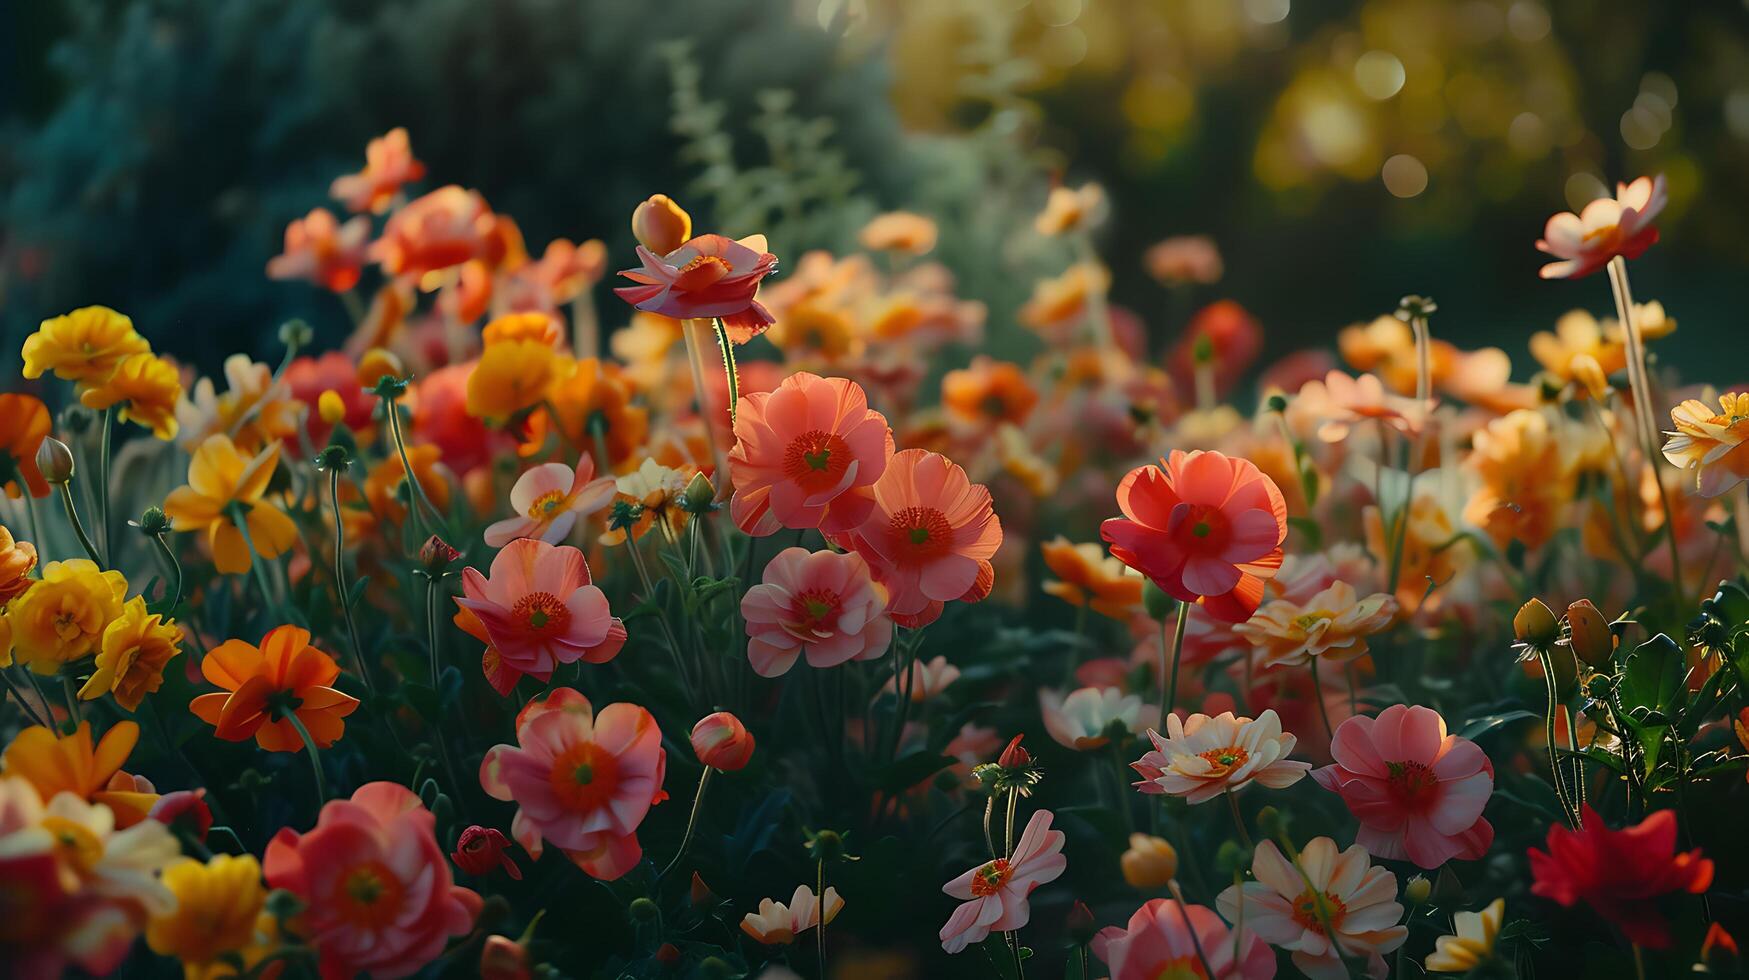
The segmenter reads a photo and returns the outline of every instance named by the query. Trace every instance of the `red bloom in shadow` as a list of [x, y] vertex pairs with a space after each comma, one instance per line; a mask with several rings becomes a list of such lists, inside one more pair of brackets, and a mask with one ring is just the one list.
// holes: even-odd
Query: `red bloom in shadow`
[[1619, 831], [1610, 829], [1589, 805], [1583, 811], [1582, 829], [1576, 831], [1557, 824], [1549, 828], [1547, 852], [1533, 848], [1528, 851], [1533, 880], [1532, 893], [1568, 907], [1584, 902], [1601, 917], [1618, 927], [1631, 942], [1652, 949], [1666, 948], [1671, 940], [1669, 924], [1654, 902], [1658, 897], [1676, 892], [1702, 893], [1712, 884], [1714, 864], [1697, 849], [1676, 854], [1677, 819], [1670, 810], [1656, 812], [1637, 825]]

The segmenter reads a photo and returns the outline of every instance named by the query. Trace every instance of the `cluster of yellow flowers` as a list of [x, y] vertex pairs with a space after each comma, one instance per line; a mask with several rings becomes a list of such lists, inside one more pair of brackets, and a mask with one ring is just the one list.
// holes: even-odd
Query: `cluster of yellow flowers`
[[150, 429], [158, 439], [174, 439], [178, 430], [176, 410], [184, 389], [176, 365], [152, 353], [150, 344], [135, 329], [130, 318], [105, 306], [87, 306], [43, 322], [39, 330], [26, 340], [23, 347], [24, 377], [34, 379], [48, 372], [77, 384], [81, 404], [98, 411], [118, 409], [121, 418]]

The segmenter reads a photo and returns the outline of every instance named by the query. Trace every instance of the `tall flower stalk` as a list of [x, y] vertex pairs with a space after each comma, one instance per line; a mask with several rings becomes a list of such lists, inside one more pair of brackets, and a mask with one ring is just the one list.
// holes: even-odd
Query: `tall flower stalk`
[[1644, 340], [1636, 318], [1625, 258], [1618, 254], [1607, 265], [1613, 296], [1626, 344], [1626, 358], [1629, 381], [1634, 393], [1636, 432], [1645, 464], [1651, 471], [1665, 518], [1665, 538], [1672, 564], [1671, 582], [1680, 608], [1684, 601], [1680, 548], [1676, 539], [1674, 510], [1659, 470], [1659, 439], [1654, 419], [1655, 399], [1647, 366]]

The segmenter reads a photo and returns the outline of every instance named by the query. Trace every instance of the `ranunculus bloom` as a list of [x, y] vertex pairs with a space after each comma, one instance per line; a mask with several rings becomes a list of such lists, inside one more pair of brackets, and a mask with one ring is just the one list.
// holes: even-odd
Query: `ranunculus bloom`
[[184, 392], [175, 364], [149, 353], [129, 355], [119, 363], [114, 372], [100, 383], [86, 387], [80, 393], [80, 403], [96, 412], [118, 407], [118, 417], [150, 429], [155, 437], [165, 441], [175, 439], [179, 426], [175, 411]]
[[818, 528], [828, 535], [852, 530], [866, 519], [875, 504], [869, 488], [882, 476], [893, 453], [893, 438], [885, 416], [869, 408], [863, 387], [844, 378], [824, 378], [804, 371], [787, 376], [774, 392], [744, 395], [734, 423], [735, 444], [728, 457], [734, 489], [730, 510], [738, 527], [751, 535], [769, 535], [782, 528]]
[[643, 854], [635, 833], [651, 806], [667, 797], [662, 788], [666, 758], [656, 721], [646, 709], [629, 703], [611, 704], [597, 715], [586, 697], [571, 688], [557, 688], [548, 696], [530, 702], [518, 715], [516, 727], [517, 746], [499, 744], [488, 751], [480, 767], [481, 785], [490, 797], [518, 804], [511, 835], [537, 860], [546, 842], [558, 847], [586, 873], [604, 880], [616, 879], [635, 866]]
[[706, 766], [725, 771], [735, 771], [745, 767], [753, 754], [755, 741], [742, 722], [730, 712], [720, 711], [703, 717], [692, 729], [690, 740], [698, 759]]
[[747, 913], [739, 925], [742, 931], [759, 943], [766, 945], [786, 945], [794, 941], [797, 936], [819, 924], [821, 906], [824, 905], [824, 922], [829, 924], [845, 904], [834, 887], [827, 887], [822, 897], [815, 894], [811, 887], [804, 884], [797, 888], [788, 905], [768, 898], [762, 899], [757, 912]]
[[1112, 557], [1097, 543], [1073, 543], [1059, 534], [1054, 540], [1040, 544], [1045, 566], [1058, 578], [1043, 583], [1043, 591], [1077, 607], [1085, 607], [1110, 618], [1126, 622], [1141, 602], [1144, 580], [1138, 572]]
[[426, 166], [412, 156], [407, 129], [398, 127], [366, 143], [366, 166], [360, 172], [335, 178], [330, 187], [330, 194], [353, 212], [371, 211], [379, 214], [387, 210], [404, 185], [424, 176]]
[[1493, 840], [1494, 828], [1481, 814], [1494, 788], [1493, 766], [1487, 756], [1473, 741], [1448, 733], [1443, 718], [1430, 707], [1397, 705], [1386, 708], [1376, 719], [1357, 715], [1340, 724], [1330, 747], [1335, 763], [1312, 772], [1319, 785], [1338, 793], [1360, 824], [1355, 841], [1376, 857], [1410, 861], [1424, 868], [1436, 868], [1452, 859], [1473, 860], [1483, 857]]
[[9, 603], [5, 614], [11, 629], [12, 651], [21, 663], [40, 675], [53, 675], [64, 665], [98, 650], [105, 629], [121, 616], [128, 584], [120, 571], [103, 571], [88, 559], [71, 559], [44, 565], [42, 578]]
[[994, 573], [990, 563], [1002, 542], [1002, 530], [986, 486], [972, 483], [960, 466], [940, 454], [910, 448], [894, 455], [873, 488], [875, 504], [866, 521], [849, 536], [854, 549], [867, 559], [878, 581], [890, 590], [889, 612], [925, 623], [938, 617], [943, 603], [957, 599], [977, 600], [988, 594]]
[[510, 841], [497, 829], [471, 825], [461, 832], [451, 858], [457, 866], [468, 873], [477, 876], [485, 875], [495, 868], [501, 868], [511, 878], [519, 881], [522, 877], [521, 871], [509, 854]]
[[1749, 451], [1744, 451], [1745, 439], [1749, 437], [1749, 393], [1729, 392], [1719, 397], [1720, 410], [1716, 413], [1701, 400], [1687, 399], [1673, 409], [1670, 415], [1677, 431], [1670, 433], [1662, 452], [1670, 463], [1687, 471], [1695, 478], [1696, 492], [1705, 497], [1718, 497], [1749, 478]]
[[236, 742], [252, 737], [267, 751], [300, 752], [304, 741], [290, 720], [276, 713], [276, 704], [291, 705], [286, 710], [296, 715], [318, 748], [327, 748], [343, 736], [345, 718], [359, 706], [358, 700], [332, 687], [341, 670], [330, 655], [310, 645], [312, 636], [304, 629], [288, 625], [269, 630], [258, 647], [236, 638], [213, 648], [202, 661], [201, 672], [207, 681], [230, 692], [199, 695], [189, 705], [190, 712], [215, 727], [215, 737]]
[[1129, 472], [1115, 493], [1123, 517], [1104, 520], [1100, 532], [1117, 558], [1146, 575], [1166, 593], [1183, 601], [1200, 603], [1211, 616], [1231, 622], [1242, 622], [1255, 613], [1262, 599], [1265, 580], [1274, 576], [1280, 567], [1287, 530], [1286, 502], [1279, 488], [1250, 461], [1210, 451], [1174, 452], [1158, 466], [1143, 466]]
[[1305, 664], [1315, 657], [1326, 662], [1345, 663], [1367, 653], [1367, 637], [1389, 626], [1397, 612], [1396, 598], [1380, 592], [1360, 600], [1350, 584], [1338, 580], [1302, 603], [1280, 598], [1264, 604], [1248, 621], [1235, 625], [1232, 630], [1249, 640], [1262, 654], [1261, 666]]
[[1596, 199], [1587, 204], [1580, 214], [1560, 212], [1547, 219], [1543, 237], [1536, 242], [1537, 249], [1562, 260], [1542, 266], [1541, 278], [1578, 278], [1599, 270], [1618, 255], [1628, 259], [1637, 258], [1658, 239], [1658, 230], [1652, 223], [1664, 208], [1668, 200], [1664, 176], [1642, 177], [1629, 184], [1618, 183], [1616, 197]]
[[962, 902], [939, 932], [944, 950], [952, 955], [986, 939], [992, 932], [1010, 932], [1024, 927], [1030, 919], [1028, 896], [1037, 886], [1055, 880], [1066, 869], [1066, 859], [1061, 853], [1066, 838], [1062, 831], [1051, 830], [1052, 812], [1041, 809], [1033, 812], [1012, 853], [973, 868], [944, 885], [942, 891]]
[[464, 595], [455, 602], [476, 616], [506, 669], [547, 681], [557, 665], [577, 662], [605, 663], [617, 655], [627, 636], [622, 620], [612, 616], [606, 595], [594, 584], [582, 552], [570, 546], [555, 546], [531, 537], [513, 541], [494, 557], [489, 578], [470, 566], [461, 573]]
[[289, 891], [307, 904], [299, 925], [318, 950], [323, 977], [349, 977], [361, 974], [386, 978], [410, 976], [440, 956], [449, 940], [469, 933], [483, 904], [476, 892], [455, 885], [435, 835], [435, 817], [409, 789], [387, 781], [363, 784], [349, 800], [333, 800], [323, 805], [316, 827], [303, 835], [288, 827], [280, 830], [265, 850], [264, 873], [269, 886]]
[[1037, 699], [1047, 732], [1060, 744], [1079, 751], [1097, 750], [1109, 743], [1111, 730], [1116, 726], [1132, 734], [1159, 724], [1159, 707], [1144, 704], [1138, 695], [1127, 694], [1114, 687], [1083, 687], [1067, 694], [1047, 688], [1040, 689]]
[[455, 185], [449, 185], [430, 192], [398, 209], [385, 224], [381, 237], [369, 246], [368, 257], [380, 263], [387, 275], [419, 277], [458, 266], [488, 253], [497, 218], [480, 194]]
[[868, 565], [858, 553], [814, 552], [798, 547], [785, 549], [767, 563], [761, 584], [748, 588], [740, 607], [747, 624], [748, 656], [755, 672], [768, 678], [786, 673], [803, 654], [812, 668], [828, 668], [854, 659], [873, 660], [885, 652], [892, 638], [892, 621], [886, 614], [887, 590], [873, 580]]
[[336, 293], [344, 293], [357, 285], [366, 256], [366, 243], [371, 231], [370, 219], [360, 215], [341, 224], [328, 209], [318, 207], [311, 210], [304, 218], [294, 220], [285, 228], [283, 253], [269, 259], [266, 269], [269, 278], [277, 280], [305, 280]]
[[152, 917], [144, 934], [151, 951], [183, 961], [185, 977], [215, 977], [234, 974], [217, 961], [227, 954], [243, 955], [247, 948], [261, 944], [257, 926], [268, 894], [261, 881], [261, 867], [254, 855], [215, 854], [205, 862], [183, 859], [167, 867], [160, 877], [164, 886], [176, 897], [176, 907], [173, 913]]
[[1172, 899], [1154, 899], [1143, 904], [1130, 918], [1126, 928], [1108, 927], [1095, 935], [1090, 948], [1109, 968], [1111, 980], [1161, 980], [1165, 978], [1205, 979], [1204, 957], [1214, 974], [1205, 980], [1271, 980], [1277, 975], [1275, 957], [1269, 946], [1247, 927], [1239, 932], [1236, 943], [1233, 932], [1212, 909], [1196, 905], [1185, 906]]
[[1283, 732], [1274, 710], [1265, 710], [1257, 719], [1237, 717], [1230, 711], [1214, 717], [1198, 713], [1181, 721], [1176, 713], [1166, 716], [1167, 736], [1151, 730], [1147, 734], [1154, 748], [1130, 766], [1143, 778], [1132, 785], [1143, 794], [1164, 794], [1183, 797], [1190, 804], [1201, 803], [1227, 792], [1237, 791], [1253, 781], [1278, 790], [1301, 780], [1311, 764], [1287, 759], [1298, 741], [1294, 735]]
[[1556, 822], [1548, 829], [1547, 852], [1533, 848], [1528, 851], [1533, 882], [1530, 891], [1568, 908], [1584, 901], [1598, 915], [1621, 930], [1631, 942], [1659, 950], [1671, 944], [1670, 924], [1658, 908], [1656, 898], [1673, 893], [1703, 894], [1713, 881], [1714, 864], [1697, 849], [1677, 853], [1678, 816], [1671, 810], [1658, 810], [1635, 826], [1613, 831], [1589, 805], [1583, 808], [1581, 829], [1574, 831]]
[[556, 545], [569, 535], [576, 522], [601, 510], [611, 502], [616, 492], [615, 480], [611, 477], [595, 478], [595, 463], [589, 456], [582, 456], [574, 468], [555, 462], [538, 465], [526, 471], [518, 478], [511, 491], [510, 504], [519, 516], [496, 522], [486, 528], [483, 536], [486, 545], [502, 548], [517, 538], [534, 538]]
[[85, 384], [97, 384], [107, 378], [125, 357], [151, 351], [148, 342], [137, 333], [129, 317], [107, 307], [88, 306], [42, 321], [38, 330], [26, 338], [22, 347], [23, 377], [30, 379], [38, 378], [47, 370], [60, 378]]
[[741, 344], [767, 329], [775, 319], [755, 298], [760, 281], [776, 269], [777, 257], [767, 252], [764, 236], [756, 235], [737, 241], [712, 233], [690, 239], [676, 249], [660, 256], [640, 244], [637, 251], [642, 267], [619, 273], [638, 285], [614, 288], [616, 294], [639, 310], [681, 319], [721, 319], [734, 341]]
[[1405, 943], [1409, 930], [1401, 923], [1404, 908], [1396, 901], [1397, 880], [1388, 869], [1371, 866], [1367, 850], [1357, 843], [1340, 852], [1332, 838], [1318, 837], [1305, 844], [1296, 862], [1289, 861], [1271, 840], [1264, 840], [1255, 849], [1252, 866], [1256, 881], [1228, 887], [1217, 898], [1217, 907], [1228, 920], [1241, 921], [1267, 943], [1291, 951], [1293, 964], [1310, 980], [1347, 980], [1351, 976], [1342, 956], [1366, 959], [1369, 977], [1383, 978], [1389, 974], [1382, 956]]
[[117, 704], [129, 711], [137, 710], [146, 694], [157, 691], [162, 684], [164, 670], [169, 661], [179, 653], [183, 632], [179, 626], [156, 613], [148, 614], [144, 597], [136, 595], [125, 603], [121, 615], [106, 628], [94, 661], [92, 675], [78, 692], [81, 699], [90, 700], [112, 693]]

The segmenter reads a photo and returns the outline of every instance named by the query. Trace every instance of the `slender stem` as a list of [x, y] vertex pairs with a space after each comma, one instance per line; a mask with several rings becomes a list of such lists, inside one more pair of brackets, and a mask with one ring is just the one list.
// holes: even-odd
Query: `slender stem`
[[1559, 703], [1558, 685], [1551, 656], [1547, 650], [1539, 648], [1536, 652], [1544, 675], [1546, 694], [1546, 707], [1544, 716], [1545, 738], [1550, 768], [1550, 775], [1565, 818], [1571, 826], [1577, 827], [1576, 808], [1569, 795], [1556, 741], [1556, 719]]
[[720, 316], [712, 321], [716, 336], [721, 350], [728, 394], [728, 410], [730, 423], [732, 427], [736, 419], [739, 396], [739, 381], [733, 343]]
[[183, 593], [184, 581], [183, 571], [180, 563], [164, 539], [163, 534], [157, 534], [152, 536], [155, 544], [161, 555], [173, 571], [175, 584], [169, 605], [172, 610], [177, 606]]
[[[1410, 442], [1410, 459], [1405, 469], [1406, 477], [1405, 495], [1395, 522], [1395, 533], [1389, 557], [1389, 571], [1386, 594], [1396, 595], [1410, 512], [1414, 501], [1414, 477], [1421, 468], [1424, 457], [1423, 449], [1426, 430], [1432, 419], [1432, 380], [1430, 328], [1425, 314], [1411, 317], [1417, 356], [1416, 428]], [[1381, 466], [1384, 466], [1384, 449], [1381, 443]], [[1383, 515], [1383, 502], [1379, 501], [1381, 519]]]
[[1646, 980], [1643, 951], [1641, 946], [1637, 942], [1631, 944], [1636, 977], [1640, 980]]
[[818, 973], [820, 980], [827, 980], [827, 964], [825, 938], [826, 927], [825, 912], [824, 859], [817, 860], [816, 877], [816, 891], [817, 913], [816, 918]]
[[1319, 677], [1318, 656], [1311, 656], [1308, 661], [1312, 682], [1312, 697], [1316, 705], [1319, 715], [1328, 737], [1333, 741], [1334, 735], [1333, 728], [1329, 719], [1321, 682]]
[[1655, 403], [1646, 361], [1645, 345], [1634, 312], [1625, 259], [1618, 255], [1607, 264], [1618, 315], [1626, 339], [1629, 380], [1635, 395], [1635, 418], [1645, 464], [1650, 469], [1665, 515], [1665, 537], [1672, 562], [1671, 583], [1680, 609], [1684, 604], [1680, 551], [1675, 532], [1675, 516], [1658, 467], [1659, 454], [1657, 430], [1653, 415]]
[[[1176, 623], [1169, 653], [1165, 644], [1165, 622], [1161, 620], [1161, 682], [1161, 723], [1163, 727], [1175, 709], [1182, 645], [1186, 629], [1190, 602], [1180, 600]], [[1169, 681], [1167, 669], [1168, 661], [1170, 665]]]
[[99, 535], [108, 564], [112, 564], [114, 547], [110, 525], [110, 477], [112, 434], [115, 408], [111, 406], [102, 412], [101, 421], [100, 450], [98, 470], [98, 523]]
[[266, 577], [265, 564], [266, 559], [259, 553], [253, 544], [247, 521], [244, 505], [239, 502], [233, 502], [228, 509], [228, 513], [244, 540], [250, 562], [249, 570], [261, 594], [264, 605], [278, 617], [277, 604], [272, 588]]
[[718, 487], [720, 497], [728, 482], [725, 478], [727, 471], [724, 464], [724, 450], [718, 443], [715, 427], [712, 423], [712, 414], [708, 390], [705, 385], [702, 353], [697, 334], [707, 328], [703, 322], [688, 319], [682, 323], [682, 333], [686, 348], [699, 413], [705, 421], [706, 432], [712, 455], [714, 479]]
[[680, 860], [685, 853], [693, 837], [709, 780], [713, 770], [708, 764], [703, 769], [683, 837], [673, 857], [657, 876], [657, 881], [661, 882]]
[[352, 607], [350, 591], [347, 585], [344, 560], [345, 533], [339, 495], [340, 468], [334, 467], [329, 470], [329, 496], [335, 528], [334, 557], [334, 573], [339, 600], [348, 634], [360, 675], [374, 701], [377, 693], [366, 662], [366, 652], [360, 640]]
[[79, 705], [79, 697], [74, 687], [72, 676], [64, 671], [60, 675], [63, 690], [63, 694], [68, 710], [71, 721], [76, 725], [82, 722], [82, 715]]
[[433, 527], [441, 527], [444, 517], [427, 496], [410, 461], [401, 427], [397, 401], [384, 397], [383, 406], [393, 440], [403, 467], [403, 479], [411, 489], [414, 499], [409, 508], [422, 531], [426, 531], [425, 522], [425, 510], [432, 516]]
[[316, 743], [295, 711], [287, 710], [280, 712], [280, 717], [292, 725], [302, 740], [309, 754], [313, 771], [317, 796], [317, 806], [318, 812], [328, 799], [325, 787], [325, 780], [322, 763]]
[[982, 826], [987, 849], [993, 859], [999, 856], [994, 845], [991, 826], [995, 807], [997, 800], [997, 796], [993, 794], [986, 800]]
[[0, 669], [0, 679], [4, 681], [7, 690], [17, 702], [33, 724], [39, 725], [43, 727], [51, 727], [47, 722], [43, 721], [34, 708], [25, 698], [13, 681], [11, 675]]
[[1246, 827], [1234, 793], [1229, 789], [1224, 792], [1236, 828], [1243, 844], [1247, 851], [1255, 850], [1255, 845]]
[[1584, 758], [1581, 754], [1577, 736], [1575, 712], [1570, 706], [1565, 713], [1570, 750], [1574, 767], [1574, 781], [1576, 798], [1575, 805], [1576, 827], [1582, 824], [1583, 814], [1586, 801], [1586, 772]]
[[89, 537], [78, 515], [71, 490], [71, 481], [59, 483], [58, 488], [66, 514], [82, 547], [93, 562], [104, 564], [98, 550]]
[[1202, 947], [1196, 929], [1191, 923], [1188, 916], [1186, 900], [1182, 890], [1175, 881], [1168, 882], [1168, 886], [1177, 900], [1177, 907], [1184, 924], [1186, 931], [1190, 936], [1192, 944], [1203, 970], [1203, 976], [1211, 978], [1218, 976], [1209, 962], [1205, 951]]
[[[1004, 852], [1011, 861], [1014, 855], [1014, 829], [1019, 792], [1011, 789], [1007, 795], [1005, 822], [1005, 845]], [[1025, 973], [1017, 932], [1010, 929], [1005, 937], [1013, 957], [1017, 977], [1023, 980]]]
[[[657, 612], [657, 622], [664, 635], [675, 663], [677, 675], [680, 681], [688, 704], [694, 703], [695, 699], [691, 677], [678, 639], [669, 623], [666, 608], [658, 603]], [[653, 582], [631, 531], [628, 527], [625, 531], [625, 545], [646, 598], [654, 598], [656, 594]]]
[[[443, 701], [440, 674], [441, 667], [438, 604], [439, 579], [428, 576], [426, 590], [426, 616], [427, 638], [433, 694], [441, 715], [443, 708]], [[436, 719], [428, 719], [432, 736], [439, 750], [439, 755], [452, 789], [452, 793], [459, 804], [463, 785], [451, 756], [445, 727]]]

